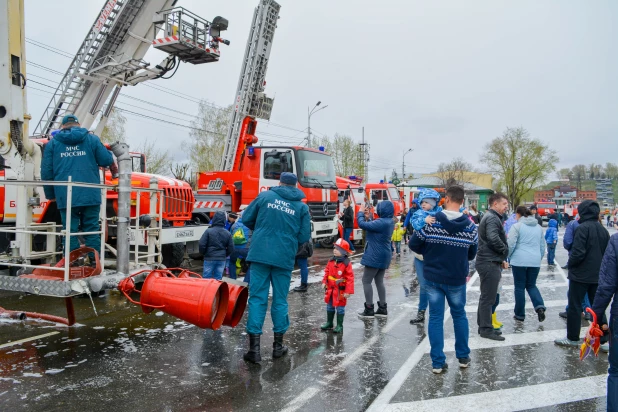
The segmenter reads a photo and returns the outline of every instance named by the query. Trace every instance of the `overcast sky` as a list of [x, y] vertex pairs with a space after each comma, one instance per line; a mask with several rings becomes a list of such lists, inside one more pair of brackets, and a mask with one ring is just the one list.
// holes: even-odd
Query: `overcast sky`
[[[394, 169], [401, 170], [402, 152], [413, 147], [414, 152], [406, 156], [406, 172], [434, 172], [438, 164], [460, 156], [476, 166], [484, 144], [502, 133], [505, 128], [521, 126], [559, 152], [560, 168], [582, 163], [618, 161], [618, 137], [618, 2], [611, 0], [520, 0], [516, 1], [464, 0], [385, 0], [381, 2], [360, 0], [280, 0], [282, 6], [267, 75], [267, 94], [276, 97], [271, 121], [288, 129], [260, 122], [257, 130], [284, 136], [275, 138], [296, 143], [306, 136], [307, 108], [319, 100], [329, 107], [312, 116], [312, 128], [321, 134], [345, 133], [360, 140], [362, 127], [371, 146], [370, 179], [375, 180]], [[233, 102], [244, 49], [256, 0], [179, 0], [178, 4], [207, 19], [220, 15], [229, 19], [229, 30], [222, 36], [232, 41], [230, 47], [222, 46], [221, 62], [199, 65], [183, 64], [172, 79], [149, 82], [223, 107]], [[75, 54], [105, 1], [101, 0], [26, 0], [26, 37]], [[133, 147], [147, 139], [172, 152], [176, 161], [187, 159], [178, 142], [189, 139], [188, 129], [128, 115], [127, 133]], [[125, 89], [121, 92], [193, 115], [197, 113], [197, 103], [141, 85]], [[71, 60], [28, 44], [27, 60], [64, 73]], [[187, 125], [191, 117], [141, 104], [145, 109], [123, 106], [134, 111]], [[29, 110], [37, 123], [51, 95], [30, 88]], [[55, 86], [62, 77], [31, 65], [27, 69], [33, 80]], [[161, 51], [150, 51], [145, 60], [157, 65], [165, 56]], [[49, 88], [30, 82], [30, 86], [52, 92]]]

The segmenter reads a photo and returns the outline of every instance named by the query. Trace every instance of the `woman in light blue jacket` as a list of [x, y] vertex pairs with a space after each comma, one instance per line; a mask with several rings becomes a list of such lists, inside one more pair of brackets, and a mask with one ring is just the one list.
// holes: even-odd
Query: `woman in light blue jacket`
[[538, 315], [539, 322], [544, 322], [546, 308], [540, 292], [536, 285], [536, 281], [539, 273], [542, 259], [545, 253], [546, 247], [542, 228], [538, 223], [536, 219], [525, 206], [518, 206], [516, 210], [516, 218], [518, 222], [512, 226], [508, 234], [509, 258], [514, 279], [515, 297], [514, 320], [525, 321], [525, 291], [527, 291], [535, 310]]

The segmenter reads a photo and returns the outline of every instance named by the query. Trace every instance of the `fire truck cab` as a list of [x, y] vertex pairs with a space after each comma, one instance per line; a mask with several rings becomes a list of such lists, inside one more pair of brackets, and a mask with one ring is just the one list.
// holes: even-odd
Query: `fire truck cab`
[[[368, 198], [365, 189], [361, 184], [362, 181], [354, 176], [350, 176], [347, 178], [337, 176], [337, 184], [339, 191], [339, 212], [343, 213], [343, 204], [344, 200], [349, 199], [354, 209], [354, 228], [350, 236], [350, 240], [355, 241], [362, 241], [362, 230], [358, 226], [357, 218], [356, 217], [360, 207], [368, 202]], [[343, 238], [343, 226], [340, 220], [338, 232], [340, 238]]]
[[404, 201], [401, 199], [399, 191], [396, 186], [390, 183], [384, 183], [384, 181], [380, 181], [380, 183], [370, 183], [366, 184], [366, 192], [374, 207], [384, 200], [388, 200], [393, 203], [395, 211], [395, 216], [399, 216], [405, 208]]

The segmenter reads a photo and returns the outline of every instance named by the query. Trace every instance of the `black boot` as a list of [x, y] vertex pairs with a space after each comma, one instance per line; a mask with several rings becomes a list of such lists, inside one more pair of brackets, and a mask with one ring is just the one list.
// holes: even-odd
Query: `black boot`
[[369, 319], [373, 319], [375, 315], [374, 310], [374, 305], [365, 303], [364, 306], [364, 310], [358, 313], [359, 318]]
[[386, 303], [382, 303], [378, 301], [378, 309], [375, 313], [376, 318], [377, 317], [381, 317], [386, 318], [388, 314], [387, 313], [387, 305]]
[[260, 346], [260, 339], [261, 335], [249, 334], [250, 343], [249, 344], [249, 350], [243, 357], [244, 360], [253, 363], [258, 363], [261, 361]]
[[308, 284], [306, 283], [301, 283], [300, 286], [294, 288], [293, 291], [296, 292], [306, 292], [308, 289]]
[[283, 338], [284, 334], [280, 333], [275, 333], [274, 335], [273, 350], [273, 355], [272, 355], [274, 359], [279, 358], [283, 356], [288, 353], [288, 347], [284, 345], [283, 344]]
[[425, 310], [419, 310], [417, 314], [416, 318], [410, 320], [411, 325], [412, 324], [415, 324], [424, 322], [425, 318]]

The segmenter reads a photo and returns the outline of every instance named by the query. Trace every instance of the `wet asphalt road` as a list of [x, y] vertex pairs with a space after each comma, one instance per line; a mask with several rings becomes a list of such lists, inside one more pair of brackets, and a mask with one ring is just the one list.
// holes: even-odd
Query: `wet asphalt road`
[[[505, 342], [497, 343], [478, 338], [476, 331], [476, 304], [479, 294], [477, 277], [472, 277], [467, 297], [472, 365], [466, 370], [459, 371], [452, 349], [452, 323], [447, 319], [444, 327], [450, 371], [438, 376], [432, 374], [424, 327], [409, 325], [409, 320], [416, 312], [418, 294], [411, 269], [412, 259], [408, 252], [394, 259], [386, 277], [389, 320], [362, 321], [355, 316], [363, 303], [360, 256], [354, 257], [356, 295], [349, 299], [343, 335], [322, 332], [319, 328], [325, 317], [325, 307], [319, 281], [330, 251], [317, 249], [310, 261], [310, 291], [305, 294], [289, 293], [291, 328], [285, 337], [291, 353], [273, 362], [271, 355], [272, 324], [267, 316], [262, 343], [262, 366], [248, 365], [241, 359], [248, 343], [243, 320], [235, 329], [203, 330], [157, 311], [147, 315], [115, 291], [94, 301], [99, 315], [95, 316], [89, 299], [74, 299], [79, 326], [71, 328], [35, 321], [0, 320], [0, 345], [47, 334], [37, 339], [0, 348], [0, 411], [98, 411], [121, 410], [158, 411], [409, 411], [525, 410], [546, 411], [605, 411], [605, 380], [607, 372], [607, 354], [579, 362], [578, 351], [555, 347], [552, 340], [565, 334], [565, 321], [557, 317], [566, 302], [566, 282], [562, 271], [543, 266], [538, 282], [548, 308], [546, 322], [539, 323], [528, 300], [526, 321], [522, 323], [512, 320], [513, 295], [511, 271], [505, 271], [498, 317], [504, 324]], [[1, 306], [8, 309], [37, 311], [65, 316], [62, 300], [0, 292]], [[567, 256], [561, 248], [557, 252], [557, 262], [563, 264]], [[300, 281], [296, 270], [292, 287]]]

